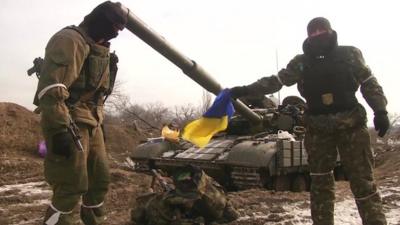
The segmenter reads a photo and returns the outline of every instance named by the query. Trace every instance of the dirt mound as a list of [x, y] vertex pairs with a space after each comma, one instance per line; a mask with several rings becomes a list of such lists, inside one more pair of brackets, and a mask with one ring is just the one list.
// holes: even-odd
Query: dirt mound
[[[23, 152], [36, 153], [39, 141], [43, 139], [40, 126], [40, 116], [29, 110], [17, 104], [6, 102], [0, 102], [0, 155], [11, 156]], [[127, 155], [139, 142], [146, 138], [140, 132], [126, 128], [118, 124], [105, 123], [106, 143], [107, 150], [112, 153], [115, 157], [120, 158], [124, 155]]]
[[[50, 187], [44, 182], [43, 167], [43, 159], [38, 156], [37, 151], [37, 146], [42, 137], [39, 120], [40, 116], [23, 107], [13, 103], [0, 102], [0, 175], [0, 224], [40, 224], [42, 219], [43, 214], [51, 197]], [[150, 178], [142, 174], [138, 174], [125, 170], [124, 161], [131, 151], [145, 136], [138, 131], [129, 129], [120, 124], [105, 123], [107, 149], [110, 160], [112, 182], [107, 199], [109, 219], [106, 224], [111, 224], [120, 225], [129, 220], [129, 212], [134, 196], [146, 191], [150, 183]]]
[[385, 184], [387, 182], [394, 182], [397, 186], [400, 185], [400, 179], [391, 179], [398, 177], [400, 173], [399, 171], [400, 165], [400, 144], [390, 145], [386, 145], [382, 144], [380, 145], [376, 145], [374, 149], [376, 166], [375, 175], [376, 179], [381, 182]]
[[117, 124], [106, 123], [104, 126], [106, 139], [106, 148], [109, 154], [118, 161], [124, 160], [129, 154], [133, 149], [134, 147], [138, 145], [140, 141], [145, 139], [145, 135], [139, 132], [122, 126]]
[[19, 151], [33, 153], [36, 151], [38, 142], [42, 139], [42, 136], [39, 124], [39, 116], [31, 111], [19, 105], [12, 103], [4, 102], [0, 102], [0, 153], [4, 158], [4, 155], [15, 155]]

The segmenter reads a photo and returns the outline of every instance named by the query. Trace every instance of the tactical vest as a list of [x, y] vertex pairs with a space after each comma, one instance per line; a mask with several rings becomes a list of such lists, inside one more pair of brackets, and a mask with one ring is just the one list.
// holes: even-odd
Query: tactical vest
[[113, 87], [116, 75], [116, 72], [110, 72], [110, 52], [105, 52], [103, 48], [95, 44], [93, 40], [79, 27], [75, 26], [69, 26], [64, 29], [72, 29], [79, 33], [90, 47], [90, 51], [89, 54], [85, 60], [77, 80], [75, 80], [69, 88], [70, 97], [65, 101], [68, 105], [72, 106], [79, 101], [90, 103], [97, 105], [102, 105], [104, 101], [104, 96], [110, 94]]
[[327, 114], [332, 114], [349, 110], [355, 107], [358, 102], [355, 94], [360, 84], [356, 80], [354, 74], [353, 75], [355, 66], [352, 62], [352, 55], [349, 48], [344, 46], [339, 46], [333, 50], [332, 53], [324, 57], [316, 58], [306, 57], [306, 61], [303, 73], [303, 80], [300, 84], [299, 90], [303, 90], [299, 93], [307, 100], [308, 109], [308, 113], [312, 115]]

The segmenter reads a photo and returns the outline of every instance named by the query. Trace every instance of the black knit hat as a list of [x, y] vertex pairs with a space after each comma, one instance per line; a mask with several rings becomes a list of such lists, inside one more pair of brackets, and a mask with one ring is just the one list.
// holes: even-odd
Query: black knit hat
[[93, 9], [92, 12], [87, 15], [84, 19], [83, 24], [91, 24], [93, 20], [98, 20], [99, 18], [103, 18], [116, 25], [121, 26], [122, 29], [126, 24], [127, 22], [127, 13], [122, 10], [121, 3], [117, 2], [105, 1]]
[[326, 18], [322, 17], [316, 17], [309, 22], [307, 26], [307, 32], [309, 37], [311, 33], [312, 33], [318, 29], [321, 30], [332, 31], [332, 29], [330, 23]]
[[119, 32], [114, 29], [117, 28], [121, 30], [126, 26], [127, 20], [127, 12], [123, 10], [121, 4], [118, 2], [115, 3], [110, 1], [107, 1], [102, 3], [92, 10], [92, 12], [85, 16], [83, 22], [79, 26], [84, 28], [87, 32], [90, 37], [96, 42], [103, 39], [107, 41], [117, 36]]

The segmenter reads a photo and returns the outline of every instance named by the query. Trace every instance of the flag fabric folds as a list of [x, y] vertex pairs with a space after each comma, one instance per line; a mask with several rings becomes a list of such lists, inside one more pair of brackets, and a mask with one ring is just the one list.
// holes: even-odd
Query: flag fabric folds
[[179, 130], [175, 129], [170, 129], [168, 125], [164, 125], [161, 131], [161, 136], [170, 141], [174, 142], [178, 142], [179, 140]]
[[202, 117], [198, 119], [191, 122], [185, 126], [183, 131], [182, 138], [194, 144], [199, 147], [203, 147], [207, 145], [212, 137], [217, 133], [226, 129], [230, 118], [234, 114], [234, 110], [229, 89], [223, 89], [219, 94], [214, 101], [211, 107], [204, 113]]

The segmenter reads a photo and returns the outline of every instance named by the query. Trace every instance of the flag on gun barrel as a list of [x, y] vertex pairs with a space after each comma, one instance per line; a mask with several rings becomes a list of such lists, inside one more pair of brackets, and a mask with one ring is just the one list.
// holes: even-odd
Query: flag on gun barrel
[[211, 138], [217, 133], [226, 129], [227, 128], [230, 117], [234, 114], [234, 110], [229, 89], [223, 89], [218, 95], [214, 101], [211, 107], [204, 113], [202, 117], [198, 119], [191, 122], [185, 126], [183, 131], [182, 138], [194, 144], [199, 147], [203, 147], [207, 145]]

